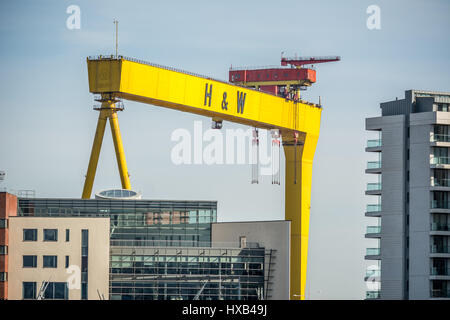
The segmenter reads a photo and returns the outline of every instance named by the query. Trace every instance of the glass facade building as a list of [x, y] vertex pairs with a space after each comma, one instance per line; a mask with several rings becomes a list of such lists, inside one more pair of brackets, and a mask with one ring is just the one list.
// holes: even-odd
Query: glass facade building
[[213, 300], [223, 299], [232, 300], [252, 300], [263, 299], [267, 296], [270, 273], [265, 272], [271, 268], [273, 251], [260, 247], [256, 244], [249, 244], [242, 248], [226, 244], [215, 244], [211, 242], [211, 224], [217, 221], [217, 201], [183, 201], [76, 199], [41, 199], [19, 198], [18, 205], [18, 216], [53, 217], [110, 217], [110, 299], [123, 300], [163, 300], [186, 299]]

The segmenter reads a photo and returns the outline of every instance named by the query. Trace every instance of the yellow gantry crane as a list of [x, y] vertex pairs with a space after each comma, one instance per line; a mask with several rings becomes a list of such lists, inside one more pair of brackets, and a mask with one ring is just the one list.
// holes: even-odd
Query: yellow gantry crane
[[83, 199], [90, 199], [99, 156], [107, 120], [109, 119], [113, 138], [122, 186], [125, 190], [131, 188], [117, 116], [117, 111], [121, 110], [120, 101], [124, 99], [206, 116], [217, 122], [228, 121], [264, 129], [278, 129], [281, 135], [285, 154], [285, 219], [291, 221], [290, 264], [290, 297], [294, 300], [303, 300], [305, 296], [306, 274], [313, 159], [319, 135], [321, 114], [321, 106], [300, 101], [289, 100], [275, 95], [235, 85], [222, 81], [134, 59], [115, 55], [94, 57], [87, 58], [90, 92], [101, 96], [101, 106], [97, 108], [100, 112], [82, 196]]

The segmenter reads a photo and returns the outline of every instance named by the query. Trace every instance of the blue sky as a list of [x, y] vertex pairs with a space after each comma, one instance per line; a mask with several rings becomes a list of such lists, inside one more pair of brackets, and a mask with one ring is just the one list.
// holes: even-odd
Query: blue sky
[[[309, 262], [309, 294], [312, 299], [362, 299], [366, 288], [363, 279], [367, 264], [363, 259], [365, 248], [375, 245], [364, 238], [365, 226], [374, 222], [364, 216], [365, 205], [373, 200], [364, 195], [365, 184], [374, 178], [364, 174], [365, 163], [375, 155], [364, 154], [365, 141], [373, 135], [364, 131], [364, 118], [379, 115], [379, 102], [402, 98], [407, 89], [450, 91], [450, 41], [448, 36], [450, 1], [363, 1], [266, 1], [1, 1], [0, 6], [1, 67], [0, 140], [0, 169], [8, 172], [3, 186], [14, 189], [35, 189], [38, 197], [80, 197], [97, 118], [92, 95], [88, 92], [86, 56], [114, 53], [114, 18], [119, 20], [119, 54], [179, 68], [227, 80], [229, 65], [278, 65], [281, 51], [289, 55], [342, 55], [342, 62], [317, 65], [317, 82], [303, 97], [316, 103], [321, 95], [323, 104], [322, 129], [314, 165]], [[211, 119], [127, 101], [119, 118], [133, 189], [142, 191], [146, 199], [194, 199], [219, 200], [219, 221], [284, 219], [284, 186], [271, 186], [270, 177], [263, 177], [259, 185], [251, 185], [251, 166], [175, 166], [170, 162], [171, 134], [177, 128], [193, 129], [193, 120], [203, 120], [203, 128], [209, 127]], [[120, 186], [111, 135], [107, 128], [94, 190]], [[66, 8], [73, 3], [81, 8], [81, 30], [66, 29]], [[373, 3], [381, 8], [381, 30], [368, 30], [366, 8]], [[225, 123], [225, 128], [238, 128], [242, 126]]]

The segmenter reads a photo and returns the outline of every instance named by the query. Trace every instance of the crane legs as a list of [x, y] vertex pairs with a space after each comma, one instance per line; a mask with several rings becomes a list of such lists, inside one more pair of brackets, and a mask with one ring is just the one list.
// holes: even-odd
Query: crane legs
[[284, 141], [283, 147], [285, 152], [286, 165], [285, 190], [285, 220], [291, 220], [290, 273], [290, 300], [305, 300], [305, 295], [308, 245], [309, 225], [311, 193], [313, 158], [318, 138], [319, 137], [306, 134], [300, 138], [298, 144], [291, 141]]
[[82, 195], [82, 199], [89, 199], [91, 196], [96, 171], [104, 134], [107, 120], [109, 118], [115, 149], [122, 186], [123, 189], [131, 189], [130, 181], [126, 163], [122, 141], [119, 126], [117, 114], [117, 110], [113, 101], [109, 100], [104, 100], [102, 103], [98, 120], [97, 127], [91, 152], [87, 173]]

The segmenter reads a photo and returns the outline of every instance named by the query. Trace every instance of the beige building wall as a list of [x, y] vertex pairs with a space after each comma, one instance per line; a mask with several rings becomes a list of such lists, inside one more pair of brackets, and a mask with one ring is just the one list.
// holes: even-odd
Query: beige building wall
[[[67, 273], [65, 266], [65, 257], [69, 255], [69, 265], [79, 266], [81, 272], [81, 247], [82, 243], [81, 236], [83, 228], [89, 230], [88, 255], [88, 300], [99, 300], [99, 292], [105, 299], [109, 299], [109, 237], [110, 223], [109, 218], [103, 218], [91, 217], [87, 218], [69, 217], [9, 217], [9, 279], [8, 296], [10, 300], [19, 300], [23, 298], [22, 287], [22, 282], [36, 282], [36, 293], [40, 289], [43, 281], [56, 282], [66, 282], [76, 273]], [[37, 255], [37, 268], [23, 268], [23, 255]], [[57, 268], [43, 268], [43, 255], [57, 255]], [[58, 242], [43, 241], [44, 229], [58, 229]], [[37, 229], [37, 241], [23, 241], [23, 229]], [[79, 289], [68, 289], [69, 300], [81, 300], [81, 285]], [[66, 229], [70, 229], [70, 239], [66, 243]]]

